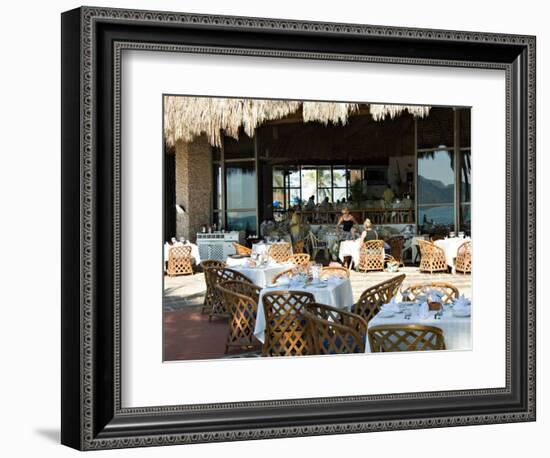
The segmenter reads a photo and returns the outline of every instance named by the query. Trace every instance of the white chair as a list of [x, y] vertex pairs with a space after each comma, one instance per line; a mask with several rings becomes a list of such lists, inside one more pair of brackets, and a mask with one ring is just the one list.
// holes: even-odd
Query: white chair
[[311, 256], [312, 261], [314, 262], [319, 251], [324, 251], [326, 258], [330, 258], [329, 248], [327, 242], [319, 240], [319, 239], [314, 233], [310, 231], [307, 237], [309, 244], [309, 252]]

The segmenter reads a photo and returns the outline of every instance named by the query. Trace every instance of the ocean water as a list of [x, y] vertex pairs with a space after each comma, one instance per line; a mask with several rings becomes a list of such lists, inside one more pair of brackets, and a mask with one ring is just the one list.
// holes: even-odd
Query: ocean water
[[418, 224], [422, 226], [425, 217], [428, 222], [432, 222], [436, 225], [446, 225], [453, 224], [454, 220], [454, 208], [453, 204], [448, 206], [422, 207], [418, 208]]

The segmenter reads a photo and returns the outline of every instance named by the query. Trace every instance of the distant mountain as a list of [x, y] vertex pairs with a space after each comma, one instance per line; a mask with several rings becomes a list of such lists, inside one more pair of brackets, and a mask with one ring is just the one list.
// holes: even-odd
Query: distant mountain
[[432, 203], [436, 204], [441, 203], [452, 203], [454, 200], [454, 185], [452, 184], [446, 185], [439, 180], [429, 179], [418, 175], [417, 192], [418, 190], [418, 202], [421, 204], [427, 204]]

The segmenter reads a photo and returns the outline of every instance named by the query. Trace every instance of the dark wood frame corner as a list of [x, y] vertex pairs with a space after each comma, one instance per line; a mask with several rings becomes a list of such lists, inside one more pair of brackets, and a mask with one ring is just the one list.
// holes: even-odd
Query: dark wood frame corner
[[[535, 37], [529, 36], [342, 24], [84, 7], [62, 13], [62, 443], [81, 450], [391, 430], [526, 421], [535, 420]], [[120, 145], [120, 55], [126, 49], [312, 59], [498, 69], [506, 71], [506, 155], [507, 159], [506, 306], [507, 383], [505, 388], [337, 398], [324, 398], [123, 409], [120, 402]]]

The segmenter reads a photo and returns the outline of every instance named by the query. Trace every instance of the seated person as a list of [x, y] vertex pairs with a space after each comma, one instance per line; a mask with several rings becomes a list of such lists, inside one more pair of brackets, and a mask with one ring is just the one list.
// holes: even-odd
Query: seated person
[[370, 240], [376, 240], [378, 239], [378, 235], [376, 231], [374, 229], [371, 221], [367, 218], [364, 222], [364, 225], [363, 223], [365, 229], [362, 233], [360, 238], [361, 242], [362, 243], [363, 243]]
[[354, 225], [358, 224], [353, 215], [351, 215], [348, 208], [344, 207], [342, 210], [342, 214], [339, 219], [337, 223], [337, 227], [338, 226], [342, 225], [342, 230], [345, 232], [350, 232]]
[[329, 197], [325, 197], [323, 201], [320, 203], [319, 208], [324, 211], [329, 210], [331, 209], [331, 205], [329, 199]]
[[315, 200], [315, 196], [310, 196], [307, 203], [306, 202], [305, 209], [307, 211], [314, 211], [316, 207]]

